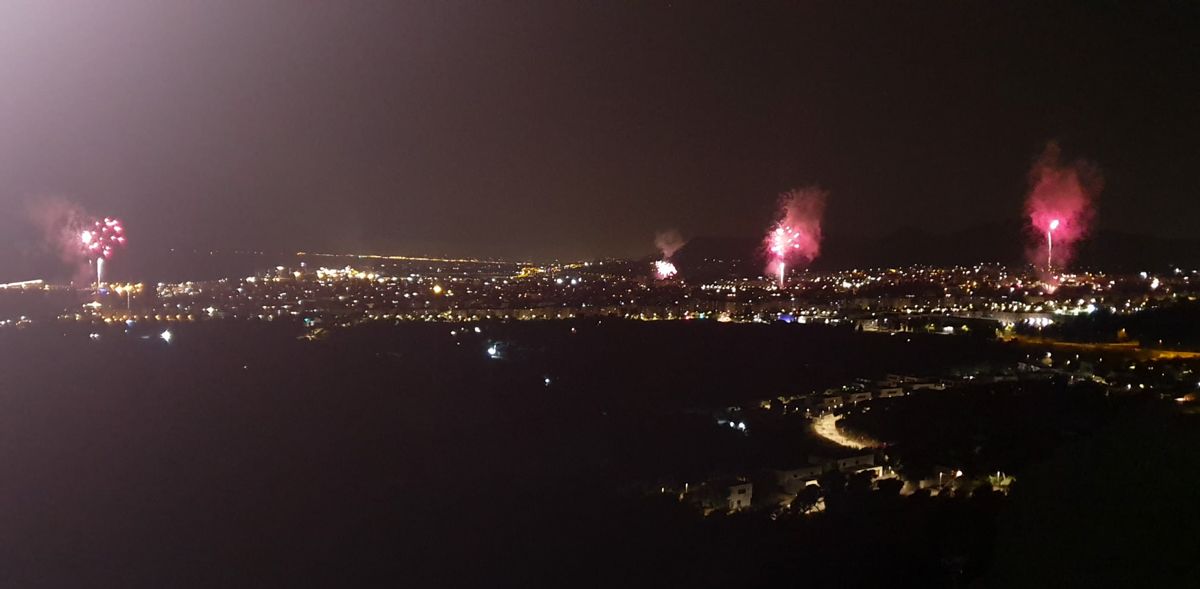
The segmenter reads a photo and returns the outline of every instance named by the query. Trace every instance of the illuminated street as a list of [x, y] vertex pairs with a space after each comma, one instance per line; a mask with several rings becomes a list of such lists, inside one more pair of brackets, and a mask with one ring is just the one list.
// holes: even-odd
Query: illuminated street
[[843, 416], [833, 413], [826, 413], [813, 421], [813, 429], [815, 433], [824, 439], [838, 445], [853, 449], [864, 449], [877, 446], [876, 442], [859, 437], [851, 437], [840, 431], [837, 427], [837, 422], [841, 420]]

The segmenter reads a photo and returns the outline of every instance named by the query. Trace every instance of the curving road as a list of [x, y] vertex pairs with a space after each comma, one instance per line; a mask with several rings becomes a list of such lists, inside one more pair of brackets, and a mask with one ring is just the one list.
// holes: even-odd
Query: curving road
[[837, 422], [843, 418], [840, 414], [828, 413], [819, 417], [813, 421], [813, 430], [819, 436], [831, 442], [844, 447], [855, 449], [863, 449], [875, 447], [877, 443], [872, 440], [856, 436], [850, 436], [840, 431], [837, 427]]

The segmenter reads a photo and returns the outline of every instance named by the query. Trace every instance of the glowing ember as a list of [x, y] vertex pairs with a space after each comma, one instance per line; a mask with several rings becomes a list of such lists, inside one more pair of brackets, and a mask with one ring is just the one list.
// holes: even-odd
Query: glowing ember
[[779, 220], [766, 237], [766, 248], [768, 252], [769, 261], [767, 272], [777, 275], [780, 288], [784, 286], [787, 266], [793, 259], [798, 263], [807, 264], [818, 256], [821, 242], [821, 223], [825, 205], [826, 192], [817, 188], [805, 188], [793, 190], [781, 195]]
[[677, 274], [677, 270], [673, 263], [666, 260], [659, 260], [654, 262], [655, 272], [658, 279], [663, 280], [669, 279]]

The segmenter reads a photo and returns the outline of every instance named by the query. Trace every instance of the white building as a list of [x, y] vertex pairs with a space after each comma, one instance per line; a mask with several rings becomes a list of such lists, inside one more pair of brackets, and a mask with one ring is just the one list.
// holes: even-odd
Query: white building
[[729, 486], [727, 498], [727, 511], [732, 512], [750, 508], [753, 491], [753, 485], [749, 482], [741, 482]]
[[860, 402], [870, 401], [872, 398], [872, 392], [862, 391], [864, 392], [855, 392], [849, 394], [848, 401], [852, 404], [856, 404]]
[[883, 466], [875, 464], [873, 453], [857, 456], [837, 460], [836, 465], [837, 469], [844, 473], [851, 474], [856, 474], [869, 471], [873, 474], [873, 478], [878, 478], [882, 476], [883, 472]]
[[818, 480], [824, 469], [818, 465], [785, 470], [779, 470], [775, 472], [778, 483], [783, 491], [788, 494], [794, 495], [800, 492], [804, 487], [816, 485], [819, 486]]
[[879, 389], [877, 396], [880, 398], [884, 398], [901, 397], [905, 395], [904, 387], [896, 386], [894, 387], [884, 387]]

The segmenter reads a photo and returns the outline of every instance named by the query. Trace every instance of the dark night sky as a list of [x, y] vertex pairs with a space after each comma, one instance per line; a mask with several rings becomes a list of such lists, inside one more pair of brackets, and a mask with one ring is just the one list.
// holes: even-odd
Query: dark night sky
[[0, 4], [0, 206], [0, 237], [23, 249], [33, 237], [21, 211], [29, 199], [60, 194], [97, 213], [123, 216], [138, 247], [308, 249], [545, 258], [640, 254], [651, 252], [654, 230], [675, 226], [688, 235], [758, 235], [768, 223], [776, 193], [814, 181], [831, 190], [827, 230], [841, 235], [886, 232], [902, 226], [957, 228], [1020, 215], [1027, 166], [1050, 138], [1099, 164], [1108, 178], [1099, 213], [1102, 227], [1177, 237], [1191, 235], [1200, 216], [1200, 74], [1196, 50], [1200, 3], [1086, 2], [1077, 5], [958, 2], [754, 2], [720, 8], [713, 2], [470, 2], [162, 1], [48, 2], [17, 0]]

